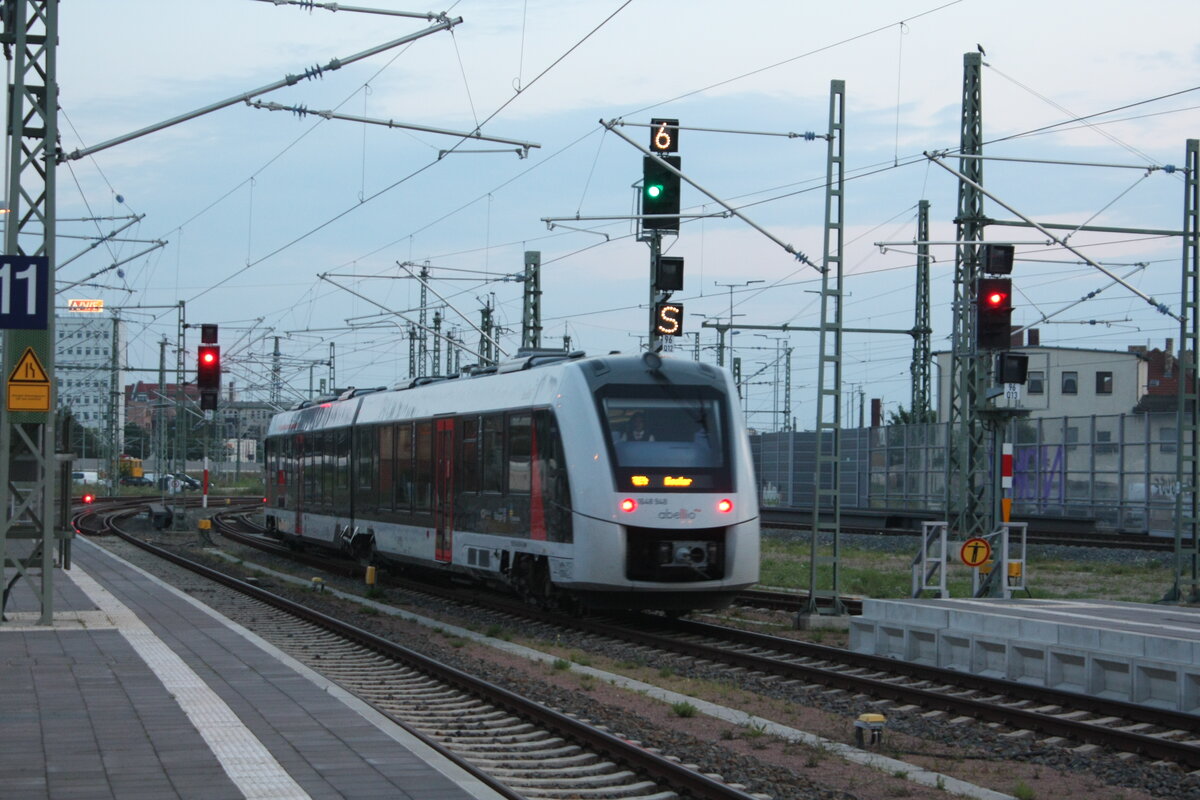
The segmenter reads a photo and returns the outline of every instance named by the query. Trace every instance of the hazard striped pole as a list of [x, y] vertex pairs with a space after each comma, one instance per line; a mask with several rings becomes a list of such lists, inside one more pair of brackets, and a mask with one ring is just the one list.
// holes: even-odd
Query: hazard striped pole
[[1001, 483], [1002, 497], [1001, 501], [1002, 521], [1007, 522], [1011, 521], [1010, 517], [1012, 504], [1013, 470], [1013, 443], [1004, 443], [1002, 447], [1001, 462]]

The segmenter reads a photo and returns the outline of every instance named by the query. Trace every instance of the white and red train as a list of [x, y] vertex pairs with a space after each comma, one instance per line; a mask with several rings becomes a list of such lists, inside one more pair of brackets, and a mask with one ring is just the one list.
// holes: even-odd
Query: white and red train
[[506, 586], [546, 604], [681, 611], [722, 606], [759, 578], [759, 516], [749, 445], [729, 373], [708, 365], [654, 354], [589, 356], [538, 351], [486, 370], [449, 379], [421, 379], [402, 389], [345, 392], [339, 399], [306, 404], [273, 417], [267, 439], [267, 527], [282, 539], [331, 547], [376, 562], [427, 567]]

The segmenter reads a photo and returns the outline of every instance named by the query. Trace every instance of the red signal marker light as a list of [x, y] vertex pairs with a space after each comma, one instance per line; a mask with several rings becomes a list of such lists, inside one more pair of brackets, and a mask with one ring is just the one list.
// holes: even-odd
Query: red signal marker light
[[717, 510], [721, 513], [730, 513], [733, 509], [733, 502], [729, 499], [723, 499], [717, 502]]
[[95, 501], [95, 496], [90, 493], [86, 493], [81, 497], [83, 504], [91, 504]]
[[621, 510], [628, 513], [636, 510], [637, 506], [637, 501], [631, 498], [626, 498], [621, 501], [620, 506]]

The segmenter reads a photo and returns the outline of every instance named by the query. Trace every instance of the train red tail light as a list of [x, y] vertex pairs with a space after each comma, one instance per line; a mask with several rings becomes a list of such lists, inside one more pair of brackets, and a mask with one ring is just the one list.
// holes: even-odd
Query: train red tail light
[[723, 499], [717, 502], [717, 510], [721, 513], [730, 513], [733, 509], [733, 502], [729, 499]]
[[84, 504], [92, 504], [95, 500], [95, 495], [88, 493], [83, 495], [81, 499]]
[[632, 512], [636, 510], [637, 506], [637, 501], [631, 498], [625, 498], [620, 503], [620, 509], [625, 512]]

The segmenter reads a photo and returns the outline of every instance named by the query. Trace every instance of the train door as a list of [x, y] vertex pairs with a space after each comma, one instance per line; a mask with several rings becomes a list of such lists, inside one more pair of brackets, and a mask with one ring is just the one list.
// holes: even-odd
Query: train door
[[452, 559], [452, 539], [454, 498], [453, 491], [455, 429], [454, 418], [437, 419], [434, 452], [434, 516], [436, 532], [435, 551], [435, 560], [444, 563], [450, 563]]

